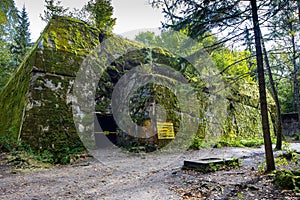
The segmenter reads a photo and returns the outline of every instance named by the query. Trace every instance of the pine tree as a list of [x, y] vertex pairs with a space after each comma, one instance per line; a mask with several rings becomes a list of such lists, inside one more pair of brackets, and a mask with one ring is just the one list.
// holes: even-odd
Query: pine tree
[[16, 30], [16, 34], [14, 38], [14, 43], [12, 51], [13, 54], [14, 52], [15, 61], [16, 65], [19, 65], [23, 57], [24, 57], [30, 46], [30, 37], [29, 26], [30, 24], [28, 20], [28, 14], [27, 14], [25, 6], [23, 6], [22, 10], [19, 17], [19, 22], [17, 25]]
[[0, 47], [1, 45], [0, 52], [0, 92], [4, 86], [5, 85], [13, 70], [11, 66], [11, 56], [12, 56], [9, 49], [9, 44], [4, 40], [0, 38]]
[[54, 15], [63, 16], [67, 15], [68, 8], [64, 8], [61, 4], [61, 1], [51, 0], [45, 0], [46, 6], [45, 4], [46, 10], [44, 10], [44, 16], [40, 15], [41, 19], [46, 22], [50, 22], [49, 21]]
[[1, 9], [5, 14], [5, 22], [4, 26], [5, 38], [10, 44], [12, 44], [15, 32], [15, 28], [18, 21], [18, 11], [13, 0], [4, 0], [4, 1], [0, 3], [1, 4]]
[[[300, 5], [299, 1], [281, 0], [283, 1], [274, 1], [272, 5], [271, 9], [275, 9], [279, 10], [277, 14], [272, 19], [269, 23], [269, 27], [272, 33], [271, 38], [276, 41], [278, 47], [282, 47], [280, 53], [289, 55], [287, 60], [285, 62], [290, 66], [286, 69], [290, 71], [291, 76], [291, 80], [293, 80], [293, 93], [294, 97], [293, 106], [293, 110], [298, 112], [299, 117], [300, 115], [300, 98], [299, 93], [300, 87], [298, 78], [299, 76], [299, 56], [298, 52], [299, 44], [298, 46], [299, 36], [299, 31], [300, 25], [299, 21], [300, 17], [299, 18], [300, 12], [299, 14]], [[290, 67], [292, 70], [289, 70]], [[299, 120], [300, 123], [300, 117]]]
[[13, 0], [3, 0], [1, 1], [0, 2], [0, 19], [1, 23], [0, 24], [0, 35], [1, 39], [5, 40], [9, 45], [9, 49], [13, 43], [15, 34], [16, 32], [16, 25], [18, 22], [18, 11]]
[[1, 90], [14, 70], [15, 68], [13, 61], [14, 59], [12, 52], [11, 54], [11, 50], [13, 43], [13, 39], [15, 35], [15, 25], [17, 24], [18, 18], [18, 13], [17, 9], [13, 0], [1, 0], [0, 3], [0, 58], [0, 90]]
[[256, 57], [257, 63], [258, 79], [259, 83], [260, 105], [262, 121], [262, 125], [263, 133], [265, 148], [266, 157], [267, 171], [271, 171], [275, 170], [275, 166], [271, 140], [268, 116], [268, 112], [266, 94], [266, 90], [264, 74], [263, 58], [260, 28], [259, 25], [258, 11], [257, 4], [256, 0], [251, 0], [252, 15], [253, 21], [253, 28], [255, 37]]
[[181, 30], [185, 30], [188, 36], [194, 39], [198, 39], [202, 37], [205, 33], [210, 31], [215, 28], [226, 27], [232, 26], [240, 24], [244, 19], [240, 16], [244, 14], [249, 10], [242, 11], [240, 8], [240, 0], [223, 1], [195, 0], [151, 0], [152, 5], [155, 6], [163, 7], [163, 13], [165, 14], [166, 22], [162, 23], [164, 28], [171, 28], [177, 31]]
[[112, 27], [115, 25], [116, 21], [116, 19], [114, 18], [112, 18], [113, 12], [113, 8], [111, 5], [111, 4], [110, 0], [91, 0], [84, 6], [83, 10], [87, 12], [89, 17], [88, 17], [91, 24], [95, 26], [101, 30], [104, 30], [110, 32], [112, 31]]

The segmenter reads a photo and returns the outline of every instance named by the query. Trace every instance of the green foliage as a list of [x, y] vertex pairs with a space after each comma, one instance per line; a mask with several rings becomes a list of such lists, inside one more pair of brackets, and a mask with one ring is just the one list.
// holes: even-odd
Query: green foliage
[[286, 152], [282, 153], [277, 159], [279, 165], [285, 165], [289, 162], [291, 162], [297, 165], [298, 163], [299, 165], [299, 157], [298, 153], [294, 150], [286, 150]]
[[14, 68], [12, 64], [12, 60], [11, 58], [13, 57], [9, 49], [10, 44], [9, 46], [8, 42], [0, 38], [0, 46], [2, 47], [0, 50], [0, 91], [1, 91], [3, 87], [4, 87], [14, 70]]
[[264, 161], [263, 163], [259, 163], [257, 169], [258, 172], [263, 173], [266, 171], [266, 162]]
[[206, 33], [206, 37], [199, 42], [196, 42], [196, 40], [193, 40], [186, 36], [184, 30], [177, 31], [173, 31], [170, 29], [168, 30], [162, 31], [159, 35], [155, 35], [155, 34], [156, 33], [147, 31], [148, 32], [142, 32], [135, 37], [135, 40], [148, 46], [160, 47], [169, 51], [176, 55], [177, 54], [181, 55], [182, 56], [188, 56], [193, 54], [202, 49], [206, 46], [209, 46], [217, 42], [217, 38], [210, 33]]
[[299, 1], [281, 0], [283, 1], [271, 1], [269, 9], [277, 13], [268, 20], [268, 27], [270, 32], [269, 36], [269, 40], [277, 41], [272, 46], [272, 56], [270, 60], [274, 74], [276, 79], [281, 109], [285, 113], [296, 111], [300, 109], [299, 98], [299, 90], [299, 79], [298, 54], [298, 47], [297, 41], [299, 40], [299, 36], [298, 31], [300, 27], [299, 18], [297, 14], [299, 12], [298, 7]]
[[9, 78], [16, 68], [16, 63], [14, 63], [15, 56], [12, 54], [11, 50], [12, 46], [14, 43], [14, 37], [16, 33], [16, 25], [18, 21], [18, 12], [13, 0], [1, 0], [0, 3], [0, 47], [1, 45], [0, 54], [0, 92], [4, 86], [7, 82]]
[[249, 82], [253, 82], [250, 71], [248, 67], [247, 59], [250, 55], [251, 54], [247, 51], [230, 50], [229, 48], [221, 48], [221, 49], [214, 51], [211, 55], [213, 58], [216, 64], [218, 69], [222, 72], [223, 76], [226, 77], [227, 80], [235, 83], [242, 79], [243, 80], [245, 80]]
[[0, 119], [0, 135], [8, 137], [13, 141], [17, 141], [18, 136], [24, 109], [25, 95], [29, 86], [28, 82], [30, 78], [29, 73], [31, 69], [25, 66], [33, 64], [34, 60], [29, 58], [24, 64], [24, 66], [21, 71], [19, 67], [14, 76], [16, 81], [9, 81], [0, 93], [0, 103], [1, 101], [0, 108], [1, 112]]
[[284, 157], [277, 157], [279, 158], [275, 158], [275, 161], [276, 165], [280, 166], [284, 166], [288, 165], [288, 162], [286, 158]]
[[16, 59], [15, 62], [17, 66], [21, 63], [22, 59], [28, 51], [30, 46], [30, 37], [29, 26], [30, 24], [28, 20], [28, 16], [26, 10], [24, 5], [21, 12], [18, 23], [16, 26], [16, 34], [14, 38], [14, 43], [11, 50], [14, 55], [15, 59]]
[[217, 145], [220, 147], [255, 147], [263, 145], [264, 143], [263, 139], [248, 139], [246, 140], [244, 139], [232, 141], [228, 141], [223, 139], [219, 141], [218, 140]]
[[44, 10], [44, 13], [43, 17], [40, 13], [40, 17], [43, 21], [48, 22], [54, 15], [61, 16], [66, 16], [67, 14], [68, 8], [64, 8], [61, 4], [61, 1], [57, 0], [45, 0], [46, 6], [45, 4], [46, 10]]
[[299, 16], [295, 15], [298, 11], [298, 5], [297, 1], [282, 0], [280, 1], [272, 1], [270, 8], [277, 12], [270, 20], [270, 24], [269, 28], [272, 33], [269, 37], [280, 39], [276, 41], [278, 42], [289, 41], [285, 39], [293, 35], [294, 35], [299, 27], [298, 17]]
[[286, 52], [286, 50], [281, 50], [287, 47], [286, 46], [285, 44], [280, 44], [280, 42], [279, 42], [272, 46], [274, 50], [271, 57], [270, 58], [270, 63], [276, 85], [277, 90], [280, 103], [280, 106], [282, 113], [287, 113], [292, 112], [295, 110], [294, 99], [294, 92], [293, 79], [291, 75], [293, 74], [293, 64], [289, 54], [282, 52]]
[[135, 38], [136, 41], [144, 44], [152, 45], [156, 45], [157, 43], [156, 39], [157, 37], [154, 32], [146, 31], [148, 32], [142, 32], [138, 34]]
[[201, 148], [202, 146], [203, 148], [203, 139], [198, 136], [195, 136], [192, 143], [189, 148], [190, 149], [197, 150]]
[[11, 139], [5, 136], [0, 136], [0, 152], [11, 152], [15, 147], [15, 142], [11, 141]]
[[10, 44], [12, 44], [14, 35], [15, 33], [15, 25], [17, 24], [18, 18], [18, 11], [13, 0], [1, 0], [0, 3], [0, 21], [3, 23], [0, 23], [0, 38], [5, 40]]
[[281, 150], [290, 151], [290, 143], [285, 141], [283, 141], [282, 148], [283, 149]]
[[13, 156], [19, 158], [15, 161], [17, 162], [20, 160], [26, 160], [27, 158], [28, 157], [32, 159], [46, 163], [55, 164], [61, 164], [65, 165], [70, 163], [72, 155], [83, 154], [81, 153], [85, 152], [85, 148], [79, 146], [78, 144], [74, 143], [72, 146], [68, 147], [60, 147], [52, 149], [46, 149], [34, 150], [27, 144], [21, 142], [17, 143], [13, 142], [9, 138], [1, 136], [0, 139], [0, 152], [8, 152]]
[[281, 109], [283, 113], [287, 113], [295, 111], [294, 110], [293, 83], [292, 83], [290, 78], [286, 73], [287, 69], [281, 69], [275, 66], [275, 67], [272, 68], [277, 68], [277, 70], [279, 77], [277, 77], [278, 82], [277, 87], [279, 96], [280, 106]]
[[273, 179], [273, 183], [275, 183], [275, 185], [283, 189], [285, 189], [292, 190], [296, 192], [300, 192], [300, 168], [296, 168], [298, 169], [290, 170], [281, 170], [275, 171], [273, 175], [271, 176], [275, 177]]
[[150, 0], [153, 6], [163, 7], [163, 11], [165, 15], [166, 21], [163, 25], [167, 28], [171, 27], [172, 29], [179, 30], [186, 30], [187, 35], [193, 38], [199, 38], [205, 34], [206, 32], [210, 31], [214, 28], [223, 27], [221, 26], [235, 24], [241, 21], [243, 17], [240, 17], [241, 9], [240, 11], [239, 1], [235, 0], [231, 1], [198, 1], [172, 0], [161, 1], [159, 0]]
[[237, 194], [238, 198], [243, 199], [243, 194], [239, 193]]
[[84, 6], [83, 11], [87, 12], [88, 17], [90, 23], [101, 30], [108, 31], [106, 32], [111, 32], [112, 30], [112, 28], [115, 24], [116, 23], [116, 19], [114, 18], [112, 18], [113, 12], [113, 8], [111, 5], [111, 1], [109, 0], [91, 0], [87, 3], [88, 4]]
[[62, 145], [62, 146], [55, 147], [54, 149], [51, 149], [39, 151], [36, 153], [41, 157], [39, 158], [48, 159], [48, 162], [56, 164], [69, 164], [70, 162], [71, 155], [78, 154], [84, 152], [85, 152], [85, 148], [81, 145], [81, 142], [76, 143], [75, 141], [73, 144], [66, 146]]
[[294, 139], [295, 140], [299, 141], [300, 139], [300, 133], [296, 133], [298, 134], [295, 134]]
[[255, 147], [263, 145], [264, 143], [263, 139], [245, 139], [233, 140], [229, 140], [225, 138], [223, 138], [218, 141], [213, 143], [211, 142], [207, 142], [202, 138], [198, 136], [195, 136], [192, 143], [189, 148], [192, 149], [196, 150], [201, 148], [204, 147], [212, 146], [216, 148], [229, 147]]
[[[219, 42], [216, 37], [209, 32], [205, 34], [205, 38], [200, 41], [191, 40], [188, 36], [184, 35], [185, 31], [183, 30], [179, 32], [172, 31], [168, 30], [163, 32], [159, 35], [157, 35], [153, 32], [143, 32], [139, 34], [135, 37], [135, 40], [150, 46], [156, 46], [164, 48], [175, 54], [178, 54], [182, 56], [190, 56], [199, 51], [205, 47], [210, 46], [214, 44]], [[228, 47], [220, 46], [210, 53], [211, 58], [212, 57], [217, 68], [221, 73], [221, 74], [229, 83], [242, 84], [238, 82], [241, 80], [249, 82], [253, 82], [253, 78], [251, 76], [251, 72], [248, 67], [247, 59], [250, 55], [250, 52], [246, 51], [230, 50]], [[195, 77], [195, 74], [191, 74], [191, 76]]]

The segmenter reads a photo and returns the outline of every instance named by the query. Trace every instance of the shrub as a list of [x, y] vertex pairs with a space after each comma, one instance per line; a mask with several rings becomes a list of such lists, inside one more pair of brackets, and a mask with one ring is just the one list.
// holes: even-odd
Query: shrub
[[274, 171], [276, 172], [272, 175], [274, 176], [273, 183], [275, 183], [275, 185], [283, 189], [285, 189], [292, 190], [296, 192], [300, 192], [300, 167], [299, 169], [291, 170], [282, 170]]
[[0, 136], [0, 152], [10, 152], [14, 149], [16, 145], [7, 137], [4, 136]]

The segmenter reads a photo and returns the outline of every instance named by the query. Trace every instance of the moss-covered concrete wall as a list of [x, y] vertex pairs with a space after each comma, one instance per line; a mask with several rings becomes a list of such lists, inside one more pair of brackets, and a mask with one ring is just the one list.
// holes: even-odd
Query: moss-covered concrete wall
[[34, 65], [36, 56], [36, 46], [30, 53], [14, 75], [10, 80], [4, 89], [0, 92], [0, 136], [4, 136], [11, 140], [12, 142], [16, 142], [18, 139], [25, 110], [24, 110], [26, 102], [29, 87], [31, 78], [31, 74], [32, 66]]
[[[50, 22], [33, 48], [10, 81], [0, 94], [0, 136], [5, 136], [14, 141], [20, 140], [31, 145], [35, 149], [52, 149], [71, 147], [81, 144], [73, 120], [70, 97], [76, 74], [84, 58], [99, 45], [98, 36], [100, 30], [89, 26], [83, 22], [64, 17], [54, 17]], [[258, 95], [257, 85], [244, 82], [228, 86], [226, 98], [227, 110], [227, 117], [220, 119], [224, 125], [222, 129], [224, 136], [232, 138], [250, 136], [261, 136], [261, 131]], [[109, 65], [100, 80], [96, 94], [96, 111], [104, 113], [110, 112], [110, 103], [112, 92], [116, 83], [126, 72], [139, 65], [148, 62], [149, 49], [145, 48], [138, 44], [113, 35], [114, 43], [105, 50], [109, 52], [118, 52], [123, 55], [124, 50], [131, 48], [137, 49], [121, 56]], [[168, 120], [173, 121], [177, 127], [180, 123], [180, 118], [175, 113], [180, 111], [173, 94], [167, 92], [164, 96], [158, 93], [157, 102], [161, 101], [168, 110]], [[156, 63], [167, 65], [178, 71], [181, 61], [167, 51], [158, 48], [150, 50]], [[201, 117], [196, 115], [195, 119], [201, 118], [206, 123], [201, 123], [198, 131], [200, 135], [205, 136], [210, 129], [210, 125], [205, 118], [205, 114], [200, 112]], [[200, 108], [207, 108], [207, 94], [199, 92], [199, 100]], [[189, 67], [185, 71], [181, 72], [185, 77]], [[189, 110], [193, 110], [192, 104]], [[270, 106], [270, 112], [274, 108]], [[164, 98], [169, 100], [163, 102]]]
[[71, 92], [76, 74], [84, 57], [94, 49], [99, 44], [98, 37], [99, 30], [89, 26], [83, 22], [64, 17], [54, 17], [50, 22], [41, 35], [36, 44], [20, 66], [18, 70], [1, 93], [0, 98], [1, 105], [0, 110], [0, 135], [8, 137], [13, 141], [21, 140], [22, 142], [30, 144], [34, 149], [44, 149], [55, 148], [62, 145], [69, 146], [75, 143], [80, 143], [76, 131], [72, 118], [71, 103], [67, 101], [67, 97]]

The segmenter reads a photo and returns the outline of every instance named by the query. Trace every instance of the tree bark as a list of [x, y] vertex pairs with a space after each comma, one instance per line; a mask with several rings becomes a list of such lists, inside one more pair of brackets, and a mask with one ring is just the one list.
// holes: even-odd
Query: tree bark
[[[276, 145], [275, 149], [280, 150], [282, 150], [282, 137], [283, 139], [282, 124], [281, 113], [279, 100], [277, 90], [276, 90], [272, 74], [271, 69], [269, 62], [268, 56], [264, 42], [262, 35], [262, 33], [261, 36], [262, 39], [261, 41], [262, 43], [262, 47], [264, 55], [264, 58], [266, 66], [267, 72], [269, 79], [270, 86], [271, 88], [271, 92], [275, 102], [276, 108], [277, 120], [275, 130], [276, 128], [276, 134], [277, 138]], [[261, 33], [261, 31], [259, 32]]]
[[[296, 107], [298, 115], [298, 121], [300, 124], [300, 101], [299, 86], [297, 78], [298, 74], [298, 67], [296, 63], [296, 53], [295, 40], [295, 36], [293, 35], [292, 34], [293, 51], [293, 65], [294, 69], [293, 73], [294, 91], [294, 95]], [[298, 17], [300, 21], [300, 0], [297, 0], [298, 13]], [[293, 27], [292, 28], [293, 30]]]
[[295, 36], [293, 35], [291, 36], [292, 42], [292, 51], [293, 57], [292, 55], [293, 70], [293, 76], [294, 94], [294, 102], [297, 110], [298, 116], [298, 120], [300, 124], [300, 103], [299, 90], [298, 79], [297, 81], [298, 68], [296, 62], [297, 57], [296, 52], [295, 40]]
[[273, 153], [271, 140], [270, 133], [267, 105], [266, 96], [265, 80], [264, 75], [263, 60], [261, 44], [260, 33], [259, 23], [257, 11], [257, 5], [256, 0], [251, 0], [252, 16], [254, 29], [255, 41], [256, 55], [257, 65], [258, 79], [259, 83], [260, 103], [261, 113], [262, 125], [264, 141], [265, 151], [266, 157], [267, 171], [271, 171], [275, 170], [274, 156]]
[[297, 0], [298, 13], [298, 17], [300, 21], [300, 0]]

